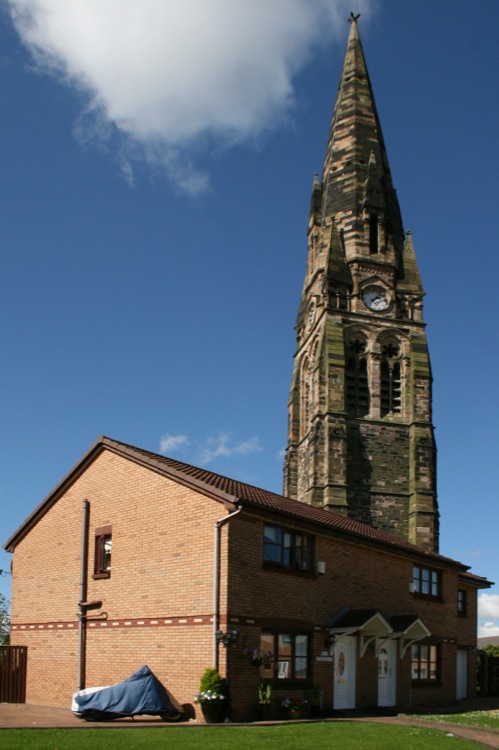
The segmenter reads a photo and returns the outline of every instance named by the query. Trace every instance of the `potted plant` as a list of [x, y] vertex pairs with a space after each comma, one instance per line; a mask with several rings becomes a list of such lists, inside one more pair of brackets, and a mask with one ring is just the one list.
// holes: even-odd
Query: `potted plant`
[[308, 702], [310, 706], [310, 713], [312, 717], [318, 715], [321, 707], [321, 700], [322, 692], [320, 686], [316, 685], [311, 689], [306, 692], [306, 697]]
[[223, 716], [225, 703], [224, 686], [224, 681], [215, 668], [207, 668], [203, 674], [200, 681], [200, 688], [194, 699], [195, 703], [200, 704], [204, 719], [206, 723], [218, 723], [223, 720]]
[[273, 689], [271, 684], [267, 682], [261, 681], [258, 686], [257, 690], [258, 698], [258, 702], [257, 706], [258, 716], [259, 720], [267, 720], [270, 718], [272, 694]]
[[302, 709], [307, 703], [306, 699], [302, 699], [295, 697], [285, 697], [281, 703], [281, 707], [286, 710], [289, 719], [296, 719], [300, 718]]

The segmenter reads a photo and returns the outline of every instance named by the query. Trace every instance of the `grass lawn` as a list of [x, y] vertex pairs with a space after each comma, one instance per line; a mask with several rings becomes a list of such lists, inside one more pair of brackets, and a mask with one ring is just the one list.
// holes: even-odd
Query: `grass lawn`
[[175, 750], [257, 750], [263, 748], [285, 748], [289, 750], [312, 750], [335, 747], [345, 750], [372, 750], [377, 747], [386, 750], [426, 750], [430, 747], [434, 750], [450, 748], [457, 750], [476, 750], [476, 743], [447, 735], [444, 731], [411, 727], [351, 722], [301, 724], [260, 727], [189, 727], [94, 729], [0, 729], [0, 750], [94, 750], [99, 747], [108, 750], [154, 750], [160, 748]]
[[443, 722], [465, 724], [483, 727], [492, 729], [499, 730], [499, 711], [470, 711], [472, 712], [459, 713], [437, 714], [425, 714], [418, 715], [419, 718], [439, 722]]

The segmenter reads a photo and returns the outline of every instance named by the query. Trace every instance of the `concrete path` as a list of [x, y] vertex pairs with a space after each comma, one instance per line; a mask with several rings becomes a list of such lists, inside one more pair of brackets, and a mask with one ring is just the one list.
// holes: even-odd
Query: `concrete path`
[[134, 719], [130, 718], [108, 722], [91, 722], [82, 720], [74, 716], [70, 709], [30, 704], [20, 704], [0, 703], [0, 728], [87, 728], [91, 727], [102, 728], [130, 726], [168, 726], [168, 722], [164, 722], [157, 717], [139, 716]]

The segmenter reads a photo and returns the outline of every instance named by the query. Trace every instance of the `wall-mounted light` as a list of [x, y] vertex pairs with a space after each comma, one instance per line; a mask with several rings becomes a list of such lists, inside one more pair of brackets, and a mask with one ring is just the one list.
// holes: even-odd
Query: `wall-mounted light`
[[414, 593], [415, 589], [414, 582], [412, 581], [410, 581], [408, 585], [408, 589], [409, 593]]
[[239, 635], [238, 631], [234, 629], [229, 629], [224, 633], [223, 631], [219, 630], [216, 631], [215, 634], [217, 641], [222, 643], [226, 649], [229, 645], [237, 640]]
[[325, 644], [325, 648], [329, 650], [330, 651], [334, 648], [336, 640], [336, 636], [334, 634], [330, 634], [326, 637]]

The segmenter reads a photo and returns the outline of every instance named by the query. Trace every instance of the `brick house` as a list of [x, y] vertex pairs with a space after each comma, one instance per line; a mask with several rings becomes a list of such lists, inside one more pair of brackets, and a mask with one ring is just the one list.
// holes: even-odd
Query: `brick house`
[[[192, 716], [200, 675], [207, 666], [217, 665], [224, 675], [229, 653], [229, 681], [233, 719], [247, 719], [255, 716], [257, 684], [262, 677], [274, 683], [274, 700], [290, 695], [303, 696], [314, 686], [321, 687], [323, 708], [348, 709], [380, 706], [447, 704], [474, 692], [477, 590], [490, 585], [457, 562], [359, 522], [102, 436], [8, 541], [5, 548], [13, 553], [12, 643], [29, 646], [27, 702], [68, 706], [71, 693], [82, 685], [109, 684], [123, 679], [146, 662]], [[262, 644], [276, 655], [274, 662], [259, 669], [248, 664], [242, 649]], [[216, 639], [215, 632], [238, 631], [238, 639], [226, 649]]]

